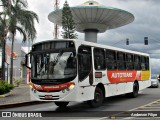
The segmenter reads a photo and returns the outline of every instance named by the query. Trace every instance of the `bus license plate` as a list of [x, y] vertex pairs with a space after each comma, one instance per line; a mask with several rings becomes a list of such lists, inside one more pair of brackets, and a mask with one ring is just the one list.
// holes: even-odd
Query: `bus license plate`
[[45, 95], [45, 99], [52, 99], [53, 98], [52, 95]]

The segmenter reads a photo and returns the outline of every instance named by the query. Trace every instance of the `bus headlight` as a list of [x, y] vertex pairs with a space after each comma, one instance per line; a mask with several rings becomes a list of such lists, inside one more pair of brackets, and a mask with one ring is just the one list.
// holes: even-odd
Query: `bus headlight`
[[32, 88], [33, 88], [33, 84], [31, 83], [29, 83], [29, 87]]
[[75, 85], [73, 84], [72, 83], [69, 87], [70, 90], [74, 89]]
[[30, 88], [33, 88], [32, 85], [29, 85]]

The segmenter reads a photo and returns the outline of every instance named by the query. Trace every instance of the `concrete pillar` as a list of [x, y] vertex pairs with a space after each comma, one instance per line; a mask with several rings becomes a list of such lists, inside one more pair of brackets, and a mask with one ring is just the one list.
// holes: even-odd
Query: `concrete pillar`
[[85, 35], [85, 41], [97, 43], [97, 36], [98, 30], [94, 29], [86, 29], [85, 31], [84, 29]]

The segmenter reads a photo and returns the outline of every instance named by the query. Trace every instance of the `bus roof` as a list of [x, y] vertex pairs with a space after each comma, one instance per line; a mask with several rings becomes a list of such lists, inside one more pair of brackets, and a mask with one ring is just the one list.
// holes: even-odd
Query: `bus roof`
[[115, 51], [120, 51], [128, 53], [137, 54], [142, 55], [149, 56], [149, 54], [141, 52], [129, 50], [120, 48], [107, 45], [104, 45], [96, 43], [86, 41], [82, 40], [74, 39], [55, 39], [51, 40], [48, 40], [39, 42], [32, 44], [34, 45], [47, 42], [56, 41], [72, 41], [77, 42], [81, 44], [89, 46], [102, 48], [106, 49], [117, 50]]

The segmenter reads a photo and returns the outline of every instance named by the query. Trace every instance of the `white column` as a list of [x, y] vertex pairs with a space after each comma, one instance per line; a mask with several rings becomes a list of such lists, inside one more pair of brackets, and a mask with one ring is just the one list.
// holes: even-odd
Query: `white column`
[[87, 41], [97, 43], [97, 36], [98, 30], [92, 29], [86, 29], [85, 31], [84, 29], [85, 35], [85, 41]]

